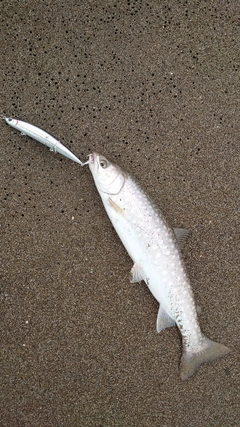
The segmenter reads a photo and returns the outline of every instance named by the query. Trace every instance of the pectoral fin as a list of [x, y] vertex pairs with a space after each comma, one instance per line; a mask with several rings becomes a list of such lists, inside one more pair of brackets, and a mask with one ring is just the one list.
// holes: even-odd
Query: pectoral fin
[[175, 325], [175, 321], [170, 317], [161, 305], [160, 304], [157, 319], [156, 328], [158, 333], [159, 333], [164, 329]]
[[124, 210], [119, 206], [110, 198], [108, 199], [109, 201], [109, 203], [112, 208], [117, 212], [124, 216]]
[[180, 248], [181, 249], [183, 245], [188, 238], [191, 234], [191, 231], [183, 228], [174, 228], [173, 230], [178, 243]]

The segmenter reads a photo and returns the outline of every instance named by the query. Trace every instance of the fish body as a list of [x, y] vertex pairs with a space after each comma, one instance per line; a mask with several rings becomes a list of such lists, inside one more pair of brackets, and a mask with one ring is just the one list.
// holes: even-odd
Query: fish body
[[49, 147], [51, 151], [57, 152], [72, 160], [81, 165], [83, 165], [83, 163], [67, 148], [59, 141], [49, 134], [43, 130], [29, 123], [21, 121], [16, 119], [10, 118], [5, 118], [6, 122], [15, 129], [19, 130], [22, 134], [27, 135], [41, 143]]
[[227, 354], [230, 350], [222, 344], [216, 343], [207, 338], [201, 331], [197, 317], [197, 313], [192, 290], [182, 259], [179, 246], [186, 232], [178, 228], [175, 234], [166, 222], [162, 214], [132, 177], [98, 153], [92, 153], [90, 157], [89, 166], [106, 211], [118, 235], [134, 263], [131, 272], [131, 282], [145, 281], [150, 291], [160, 304], [157, 319], [157, 331], [159, 332], [169, 326], [177, 325], [182, 335], [183, 347], [183, 353], [180, 366], [180, 374], [183, 381], [190, 378], [201, 364]]

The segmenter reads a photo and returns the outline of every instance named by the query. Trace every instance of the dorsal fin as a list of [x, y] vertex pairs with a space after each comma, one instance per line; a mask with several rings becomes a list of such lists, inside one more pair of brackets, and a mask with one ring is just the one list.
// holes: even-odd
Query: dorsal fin
[[191, 231], [183, 228], [174, 228], [173, 230], [178, 243], [180, 248], [181, 249], [183, 245], [188, 238], [191, 234]]

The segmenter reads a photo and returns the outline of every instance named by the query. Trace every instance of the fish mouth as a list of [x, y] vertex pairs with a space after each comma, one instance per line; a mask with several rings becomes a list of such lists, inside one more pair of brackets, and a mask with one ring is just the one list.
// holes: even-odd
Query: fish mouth
[[95, 174], [97, 173], [99, 165], [98, 162], [99, 154], [96, 152], [91, 153], [88, 157], [89, 159], [87, 163], [89, 164], [89, 167], [92, 173]]
[[89, 161], [90, 163], [94, 163], [99, 155], [97, 152], [95, 152], [91, 153], [88, 157], [89, 157]]

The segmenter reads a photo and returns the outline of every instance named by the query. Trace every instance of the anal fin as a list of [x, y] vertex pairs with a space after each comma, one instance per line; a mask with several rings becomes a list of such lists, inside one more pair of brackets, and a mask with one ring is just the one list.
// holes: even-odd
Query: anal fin
[[159, 333], [164, 329], [168, 327], [171, 327], [175, 325], [175, 321], [170, 317], [161, 305], [160, 304], [159, 308], [156, 325], [157, 332]]

